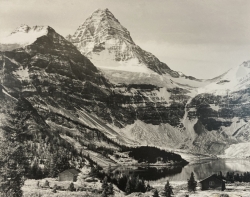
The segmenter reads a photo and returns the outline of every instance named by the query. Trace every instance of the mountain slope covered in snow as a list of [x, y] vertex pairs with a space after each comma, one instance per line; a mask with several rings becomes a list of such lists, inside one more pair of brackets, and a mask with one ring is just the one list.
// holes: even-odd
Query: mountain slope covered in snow
[[164, 63], [160, 62], [155, 56], [150, 53], [145, 51], [135, 44], [130, 35], [129, 31], [120, 24], [120, 23], [108, 9], [97, 9], [82, 25], [81, 24], [73, 35], [67, 37], [79, 50], [83, 54], [90, 58], [93, 63], [98, 67], [106, 69], [135, 72], [150, 73], [155, 72], [159, 74], [165, 74], [167, 73], [174, 77], [179, 77], [179, 73], [172, 70]]
[[[120, 144], [139, 145], [150, 145], [166, 148], [213, 154], [223, 154], [224, 150], [232, 144], [248, 142], [249, 103], [250, 98], [248, 77], [249, 63], [245, 62], [241, 65], [214, 79], [208, 80], [200, 80], [172, 70], [154, 56], [144, 51], [134, 43], [127, 29], [122, 26], [108, 9], [95, 11], [78, 29], [75, 34], [66, 40], [51, 27], [36, 27], [21, 26], [2, 42], [1, 47], [5, 46], [0, 55], [0, 70], [2, 93], [6, 96], [16, 100], [22, 97], [28, 101], [43, 119], [47, 126], [53, 131], [60, 132], [60, 137], [78, 149], [84, 149], [90, 144], [108, 147], [117, 150]], [[14, 50], [7, 48], [13, 44]]]

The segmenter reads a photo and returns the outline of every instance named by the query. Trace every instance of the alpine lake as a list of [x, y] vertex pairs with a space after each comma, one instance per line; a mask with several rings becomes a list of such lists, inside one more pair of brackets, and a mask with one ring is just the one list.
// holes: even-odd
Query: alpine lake
[[250, 159], [216, 159], [212, 160], [204, 160], [201, 162], [187, 164], [185, 167], [179, 166], [124, 166], [113, 168], [112, 171], [118, 173], [118, 172], [127, 173], [134, 173], [134, 175], [144, 179], [144, 180], [154, 184], [167, 182], [167, 180], [172, 181], [187, 181], [190, 177], [191, 172], [194, 172], [195, 178], [197, 180], [201, 180], [213, 174], [221, 172], [224, 176], [228, 172], [236, 172], [240, 174], [246, 172], [250, 172]]

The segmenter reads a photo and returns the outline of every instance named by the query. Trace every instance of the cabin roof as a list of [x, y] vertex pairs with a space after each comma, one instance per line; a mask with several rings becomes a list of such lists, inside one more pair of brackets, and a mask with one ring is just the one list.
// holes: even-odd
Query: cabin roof
[[60, 174], [64, 172], [70, 172], [70, 173], [74, 175], [78, 175], [79, 173], [80, 172], [75, 169], [66, 169], [68, 170], [64, 170], [63, 172], [59, 173]]
[[213, 178], [218, 180], [222, 182], [225, 182], [225, 180], [224, 180], [216, 175], [217, 174], [212, 174], [214, 175], [211, 175], [208, 177], [200, 181], [201, 184], [203, 182], [210, 178]]

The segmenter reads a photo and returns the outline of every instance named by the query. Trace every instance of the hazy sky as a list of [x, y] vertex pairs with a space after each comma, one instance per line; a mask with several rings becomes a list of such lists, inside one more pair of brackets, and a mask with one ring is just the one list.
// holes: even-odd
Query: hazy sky
[[155, 55], [162, 61], [166, 63], [173, 69], [198, 78], [211, 78], [219, 75], [231, 68], [240, 64], [244, 61], [250, 60], [250, 0], [0, 0], [0, 36], [8, 35], [9, 33], [22, 24], [26, 24], [30, 26], [37, 25], [48, 25], [54, 28], [57, 32], [63, 36], [74, 33], [78, 26], [84, 22], [86, 18], [90, 16], [95, 9], [102, 8], [108, 8], [120, 22], [125, 27], [129, 30], [133, 39], [137, 45]]

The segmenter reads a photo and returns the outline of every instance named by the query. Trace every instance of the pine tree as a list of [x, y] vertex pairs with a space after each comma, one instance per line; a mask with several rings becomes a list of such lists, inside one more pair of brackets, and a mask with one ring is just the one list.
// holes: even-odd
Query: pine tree
[[148, 181], [146, 188], [145, 189], [146, 191], [150, 191], [151, 189], [151, 187]]
[[68, 188], [68, 191], [75, 191], [74, 184], [71, 182]]
[[50, 184], [48, 180], [45, 180], [44, 185], [43, 183], [43, 187], [49, 187], [50, 185], [48, 184]]
[[108, 197], [107, 190], [108, 189], [104, 189], [102, 192], [101, 197]]
[[139, 176], [137, 176], [135, 182], [135, 192], [140, 192], [141, 188], [141, 180], [140, 182]]
[[125, 191], [127, 195], [131, 193], [131, 187], [130, 180], [128, 178], [126, 186]]
[[113, 185], [111, 182], [108, 187], [108, 191], [107, 189], [108, 193], [108, 195], [113, 195], [114, 194]]
[[[140, 190], [142, 192], [146, 192], [146, 188], [147, 190], [144, 179], [142, 177], [141, 182], [140, 187], [141, 185]], [[147, 186], [149, 186], [149, 188], [150, 188], [149, 181]], [[150, 190], [151, 189], [149, 189], [149, 190]]]
[[53, 188], [52, 192], [55, 193], [57, 192], [57, 185], [56, 183], [53, 187]]
[[6, 134], [6, 137], [4, 134], [4, 138], [1, 138], [0, 143], [0, 167], [1, 165], [0, 172], [0, 192], [1, 196], [6, 197], [20, 197], [22, 196], [22, 192], [21, 188], [24, 183], [25, 168], [28, 164], [26, 156], [24, 155], [25, 151], [23, 147], [20, 143], [16, 141], [15, 137], [9, 134]]
[[102, 185], [102, 189], [105, 190], [108, 188], [108, 184], [107, 181], [108, 179], [106, 175], [105, 178], [103, 180]]
[[131, 193], [135, 192], [136, 180], [135, 174], [133, 173], [130, 177], [130, 187]]
[[192, 172], [189, 180], [188, 181], [188, 191], [190, 191], [191, 193], [191, 191], [195, 192], [196, 190], [197, 185], [197, 181], [195, 181], [194, 173]]
[[109, 179], [110, 178], [111, 178], [112, 173], [111, 166], [109, 163], [107, 174]]
[[164, 194], [162, 194], [166, 197], [171, 197], [173, 194], [172, 187], [169, 182], [168, 180], [164, 188]]
[[157, 189], [156, 189], [153, 194], [153, 197], [159, 197], [159, 194]]
[[69, 159], [65, 156], [62, 155], [61, 157], [58, 157], [59, 155], [57, 157], [59, 158], [58, 159], [56, 165], [57, 170], [56, 173], [57, 176], [58, 172], [61, 172], [65, 170], [70, 168], [70, 166]]
[[55, 178], [54, 177], [56, 176], [57, 172], [57, 168], [56, 166], [57, 162], [57, 158], [53, 153], [50, 157], [50, 159], [48, 165], [49, 177]]

